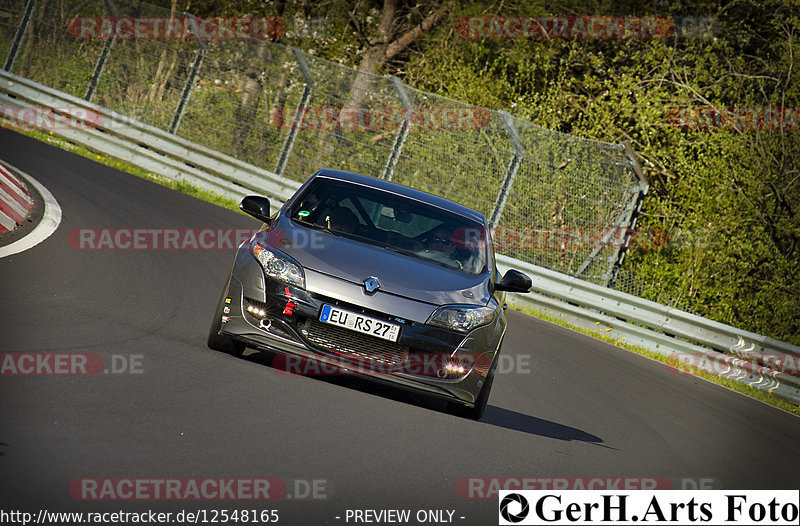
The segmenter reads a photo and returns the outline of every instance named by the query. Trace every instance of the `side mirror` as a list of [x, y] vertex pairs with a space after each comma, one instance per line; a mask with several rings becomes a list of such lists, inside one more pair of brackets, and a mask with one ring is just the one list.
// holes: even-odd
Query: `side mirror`
[[239, 204], [240, 209], [246, 213], [263, 222], [266, 223], [270, 221], [270, 204], [267, 198], [260, 196], [245, 196]]
[[523, 273], [514, 269], [510, 269], [495, 286], [495, 290], [501, 291], [525, 293], [529, 292], [532, 284], [530, 277]]

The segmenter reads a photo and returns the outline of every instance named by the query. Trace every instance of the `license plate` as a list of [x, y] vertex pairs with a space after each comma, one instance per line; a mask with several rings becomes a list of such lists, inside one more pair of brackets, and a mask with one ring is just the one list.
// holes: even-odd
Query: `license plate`
[[400, 330], [400, 326], [395, 324], [391, 324], [381, 320], [361, 314], [337, 308], [330, 305], [324, 305], [319, 319], [322, 322], [346, 328], [360, 333], [367, 334], [391, 341], [396, 342], [399, 336]]

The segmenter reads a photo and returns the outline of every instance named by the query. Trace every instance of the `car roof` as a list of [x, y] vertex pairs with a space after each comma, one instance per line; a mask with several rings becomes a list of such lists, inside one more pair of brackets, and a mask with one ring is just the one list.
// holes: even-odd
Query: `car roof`
[[486, 220], [484, 215], [474, 210], [444, 198], [399, 184], [371, 177], [343, 171], [328, 169], [321, 169], [314, 174], [311, 179], [319, 177], [355, 183], [379, 189], [435, 206], [442, 209], [455, 213], [485, 224]]

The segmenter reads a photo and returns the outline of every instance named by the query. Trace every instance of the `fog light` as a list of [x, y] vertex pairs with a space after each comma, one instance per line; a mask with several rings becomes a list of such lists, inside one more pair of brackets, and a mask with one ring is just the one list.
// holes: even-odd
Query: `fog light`
[[439, 370], [438, 376], [444, 378], [451, 377], [449, 378], [464, 376], [469, 370], [469, 366], [461, 362], [455, 361], [449, 361], [444, 364], [442, 369]]
[[445, 370], [452, 374], [463, 374], [466, 369], [462, 364], [456, 363], [447, 363], [445, 366]]
[[250, 313], [254, 316], [262, 318], [266, 317], [266, 312], [265, 310], [260, 308], [253, 305], [248, 305], [247, 310]]

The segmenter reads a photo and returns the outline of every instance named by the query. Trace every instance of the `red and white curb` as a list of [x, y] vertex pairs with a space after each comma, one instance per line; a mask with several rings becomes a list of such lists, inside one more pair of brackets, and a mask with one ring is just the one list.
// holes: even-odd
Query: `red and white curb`
[[[43, 216], [38, 225], [30, 233], [8, 245], [0, 247], [0, 258], [23, 252], [37, 245], [46, 239], [56, 231], [61, 222], [62, 216], [62, 210], [53, 195], [44, 186], [29, 175], [6, 163], [0, 163], [0, 221], [2, 225], [0, 229], [0, 234], [12, 230], [27, 217], [28, 211], [32, 208], [33, 203], [20, 178], [24, 179], [27, 184], [35, 189], [41, 196], [44, 202], [44, 209]], [[24, 194], [21, 203], [16, 197]]]
[[34, 204], [30, 196], [24, 183], [9, 169], [0, 162], [0, 235], [15, 229], [19, 225], [25, 221]]

